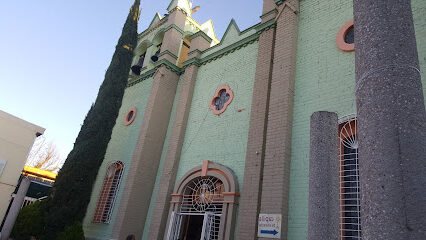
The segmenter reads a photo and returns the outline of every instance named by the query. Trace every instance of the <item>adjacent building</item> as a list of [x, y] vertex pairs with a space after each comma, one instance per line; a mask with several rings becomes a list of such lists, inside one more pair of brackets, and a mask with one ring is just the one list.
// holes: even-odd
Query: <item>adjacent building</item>
[[36, 138], [44, 133], [45, 129], [0, 110], [0, 194], [0, 219], [3, 219], [10, 204], [12, 194], [17, 186], [29, 152]]

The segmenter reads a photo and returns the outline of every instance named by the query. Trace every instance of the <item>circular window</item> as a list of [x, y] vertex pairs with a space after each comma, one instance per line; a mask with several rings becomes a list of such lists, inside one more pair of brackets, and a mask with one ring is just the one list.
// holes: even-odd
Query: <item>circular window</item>
[[136, 117], [137, 109], [135, 108], [131, 108], [127, 113], [125, 116], [124, 121], [124, 125], [128, 126], [129, 125], [133, 122]]
[[230, 89], [229, 86], [224, 85], [224, 86], [219, 87], [216, 91], [213, 97], [210, 102], [210, 108], [213, 112], [213, 113], [218, 115], [224, 112], [229, 104], [230, 104], [233, 98], [233, 93]]
[[336, 41], [337, 47], [341, 50], [346, 52], [350, 52], [354, 51], [354, 23], [353, 19], [343, 25], [339, 31], [336, 37]]

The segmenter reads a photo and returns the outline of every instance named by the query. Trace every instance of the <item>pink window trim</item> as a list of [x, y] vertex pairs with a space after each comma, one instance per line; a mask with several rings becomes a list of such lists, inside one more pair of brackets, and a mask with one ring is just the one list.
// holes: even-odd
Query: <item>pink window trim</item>
[[[135, 120], [137, 112], [137, 109], [134, 107], [130, 109], [129, 110], [126, 114], [124, 120], [124, 125], [128, 126], [129, 125]], [[132, 111], [133, 113], [133, 115], [131, 119], [129, 120], [128, 118], [131, 113]]]
[[350, 44], [346, 43], [344, 39], [346, 34], [351, 27], [353, 27], [354, 23], [354, 20], [352, 19], [347, 22], [342, 26], [337, 34], [336, 39], [336, 44], [339, 49], [346, 52], [350, 52], [354, 51], [354, 44]]
[[[213, 113], [217, 115], [218, 115], [224, 112], [229, 104], [232, 102], [234, 96], [232, 90], [226, 85], [222, 85], [224, 86], [219, 87], [216, 91], [210, 102], [209, 106]], [[214, 105], [214, 99], [218, 97], [221, 90], [225, 90], [230, 96], [229, 100], [226, 102], [221, 110], [216, 110], [215, 106]]]
[[[106, 172], [103, 183], [95, 211], [92, 221], [94, 223], [109, 223], [115, 199], [120, 182], [124, 167], [124, 162], [118, 161], [109, 165]], [[114, 193], [111, 197], [111, 191], [114, 187]], [[118, 179], [117, 175], [118, 173]]]

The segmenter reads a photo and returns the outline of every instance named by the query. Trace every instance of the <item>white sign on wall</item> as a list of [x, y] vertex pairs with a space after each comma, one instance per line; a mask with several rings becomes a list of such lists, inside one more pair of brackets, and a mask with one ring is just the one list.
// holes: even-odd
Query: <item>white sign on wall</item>
[[279, 239], [281, 234], [281, 221], [282, 219], [281, 214], [259, 214], [258, 223], [258, 237], [269, 238], [275, 238]]

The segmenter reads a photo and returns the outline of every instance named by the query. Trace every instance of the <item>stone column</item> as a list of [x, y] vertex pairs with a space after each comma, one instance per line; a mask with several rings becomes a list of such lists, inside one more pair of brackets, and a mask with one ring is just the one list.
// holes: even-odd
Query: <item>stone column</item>
[[354, 0], [355, 51], [356, 61], [356, 96], [358, 115], [358, 125], [361, 204], [361, 222], [362, 236], [364, 240], [397, 239], [426, 239], [426, 158], [425, 154], [426, 146], [426, 115], [418, 59], [410, 0]]
[[311, 117], [310, 140], [309, 184], [309, 210], [308, 233], [308, 240], [335, 240], [339, 239], [339, 171], [338, 148], [338, 118], [336, 113], [321, 111], [313, 113]]
[[10, 208], [4, 224], [1, 233], [1, 240], [7, 240], [9, 237], [11, 233], [16, 219], [20, 210], [29, 187], [31, 182], [27, 177], [23, 177], [20, 184], [18, 191], [13, 200], [12, 204]]
[[154, 210], [149, 231], [148, 239], [163, 239], [166, 229], [171, 198], [176, 180], [176, 176], [180, 160], [181, 150], [183, 144], [189, 113], [191, 106], [193, 93], [199, 66], [196, 64], [199, 57], [199, 52], [208, 48], [211, 42], [211, 40], [205, 33], [200, 31], [191, 37], [191, 48], [189, 56], [190, 64], [184, 63], [185, 70], [181, 90], [175, 115], [166, 155], [165, 162], [160, 182]]

